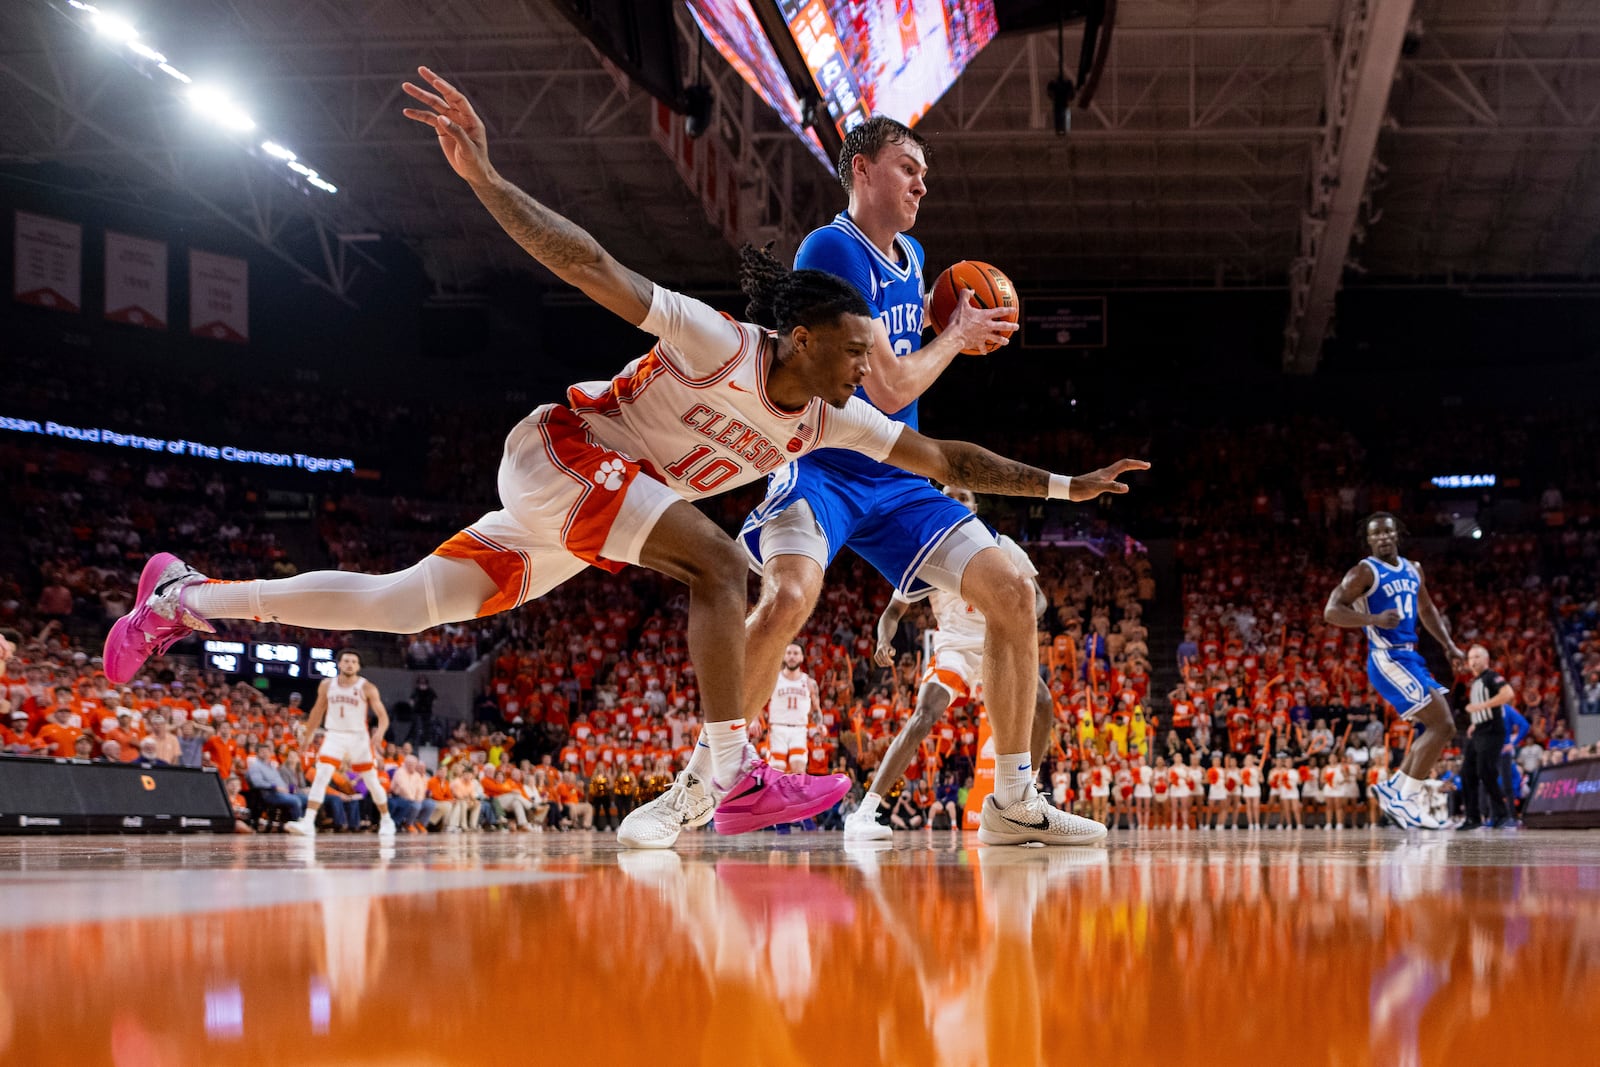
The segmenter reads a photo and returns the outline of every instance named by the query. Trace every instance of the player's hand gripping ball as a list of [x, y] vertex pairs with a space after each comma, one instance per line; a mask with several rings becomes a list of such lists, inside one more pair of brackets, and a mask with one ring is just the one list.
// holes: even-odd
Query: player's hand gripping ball
[[[979, 307], [989, 309], [1000, 308], [1009, 309], [1008, 321], [1017, 322], [1021, 304], [1015, 287], [1009, 278], [997, 268], [985, 262], [967, 260], [954, 264], [939, 275], [932, 288], [928, 315], [929, 323], [936, 333], [941, 333], [953, 316], [962, 290], [969, 289], [973, 292], [972, 300]], [[964, 355], [983, 355], [993, 351], [1000, 346], [992, 341], [983, 347], [962, 350]]]

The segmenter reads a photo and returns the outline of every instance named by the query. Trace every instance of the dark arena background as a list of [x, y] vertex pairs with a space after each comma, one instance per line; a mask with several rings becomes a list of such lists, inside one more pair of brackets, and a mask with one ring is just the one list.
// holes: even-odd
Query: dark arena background
[[[348, 4], [312, 0], [11, 0], [0, 7], [0, 226], [9, 290], [0, 314], [0, 1064], [488, 1063], [1210, 1064], [1451, 1065], [1581, 1058], [1600, 1008], [1600, 7], [1589, 0], [411, 0]], [[683, 377], [664, 344], [633, 378], [610, 379], [657, 342], [553, 273], [590, 279], [537, 231], [557, 213], [642, 277], [743, 319], [740, 246], [769, 244], [782, 263], [848, 204], [833, 166], [850, 131], [874, 113], [913, 125], [927, 174], [904, 173], [927, 276], [972, 259], [1002, 270], [1020, 295], [1020, 328], [998, 352], [928, 363], [919, 429], [1075, 476], [1132, 456], [1126, 492], [1083, 501], [979, 493], [977, 517], [1025, 551], [1044, 602], [1036, 637], [1006, 647], [1038, 657], [1043, 761], [998, 767], [986, 686], [938, 652], [937, 594], [881, 624], [893, 586], [849, 546], [836, 554], [797, 641], [814, 692], [799, 742], [750, 708], [747, 750], [701, 729], [707, 702], [739, 689], [736, 614], [770, 603], [733, 542], [766, 480], [697, 501], [701, 551], [677, 567], [581, 568], [582, 504], [541, 519], [553, 551], [514, 551], [462, 531], [499, 506], [507, 433], [581, 381], [614, 390], [613, 422]], [[188, 595], [249, 598], [260, 585], [140, 585], [157, 552], [222, 581], [404, 572], [448, 542], [472, 556], [433, 562], [499, 585], [508, 610], [409, 633], [392, 605], [358, 631], [294, 625], [246, 605], [195, 628]], [[481, 119], [493, 168], [531, 198], [520, 248], [413, 117], [423, 65], [468, 96]], [[744, 831], [729, 816], [752, 790], [819, 789], [834, 774], [844, 793], [810, 817]], [[1020, 809], [1109, 833], [1087, 844], [983, 844], [977, 828]], [[1427, 593], [1376, 579], [1373, 513], [1390, 514]], [[707, 805], [670, 848], [641, 848], [623, 827], [695, 795]], [[726, 759], [756, 784], [738, 793], [690, 761]], [[754, 363], [766, 410], [794, 364]], [[571, 471], [591, 500], [623, 466]], [[852, 482], [872, 522], [901, 518]], [[1379, 629], [1387, 599], [1414, 639]], [[707, 643], [712, 587], [727, 641]], [[766, 343], [799, 361], [793, 334]]]

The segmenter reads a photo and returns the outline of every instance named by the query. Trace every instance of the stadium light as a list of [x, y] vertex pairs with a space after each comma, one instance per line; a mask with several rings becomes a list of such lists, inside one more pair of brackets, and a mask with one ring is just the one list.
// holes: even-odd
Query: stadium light
[[96, 10], [90, 14], [91, 23], [96, 32], [120, 44], [130, 44], [139, 37], [139, 32], [126, 20], [119, 16]]
[[191, 85], [188, 95], [189, 103], [203, 116], [226, 128], [246, 133], [255, 128], [255, 121], [220, 90], [209, 86]]
[[[170, 63], [166, 55], [140, 39], [141, 33], [127, 18], [104, 10], [84, 0], [66, 0], [67, 6], [81, 13], [81, 26], [98, 36], [125, 47], [144, 64], [137, 64], [141, 70], [148, 72], [151, 66], [187, 88], [186, 98], [197, 114], [227, 130], [244, 133], [254, 130], [257, 124], [251, 116], [222, 90], [215, 86], [194, 84], [193, 78]], [[266, 155], [283, 163], [309, 185], [328, 194], [337, 193], [338, 187], [321, 177], [316, 170], [300, 162], [296, 153], [271, 139], [260, 142], [260, 150]]]

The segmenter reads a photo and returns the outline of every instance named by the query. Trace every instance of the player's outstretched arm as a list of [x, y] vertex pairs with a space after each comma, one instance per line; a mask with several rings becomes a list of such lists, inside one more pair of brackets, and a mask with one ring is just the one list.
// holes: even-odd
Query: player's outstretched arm
[[1417, 611], [1419, 620], [1441, 645], [1449, 658], [1453, 663], [1465, 660], [1466, 655], [1453, 641], [1448, 624], [1439, 613], [1427, 589], [1421, 565], [1413, 562], [1418, 575]]
[[1352, 606], [1371, 589], [1375, 576], [1369, 564], [1363, 561], [1352, 568], [1330, 594], [1324, 612], [1324, 621], [1337, 627], [1357, 629], [1372, 626], [1383, 628], [1391, 628], [1399, 624], [1402, 615], [1395, 608], [1376, 615], [1357, 610]]
[[874, 662], [883, 667], [893, 666], [894, 660], [893, 638], [904, 616], [910, 607], [910, 603], [894, 594], [878, 621], [876, 629], [877, 641], [874, 657]]
[[404, 108], [403, 115], [435, 130], [441, 149], [453, 170], [465, 180], [503, 228], [530, 255], [562, 279], [636, 327], [645, 319], [653, 299], [654, 283], [617, 262], [587, 231], [550, 209], [498, 174], [489, 160], [485, 126], [463, 93], [425, 66], [417, 71], [433, 92], [406, 81], [401, 88], [427, 108]]
[[884, 462], [944, 483], [986, 493], [1086, 501], [1107, 493], [1126, 493], [1130, 487], [1117, 480], [1123, 473], [1149, 469], [1150, 463], [1141, 460], [1121, 459], [1106, 467], [1078, 476], [1059, 475], [1002, 457], [973, 443], [929, 438], [907, 427], [899, 435]]

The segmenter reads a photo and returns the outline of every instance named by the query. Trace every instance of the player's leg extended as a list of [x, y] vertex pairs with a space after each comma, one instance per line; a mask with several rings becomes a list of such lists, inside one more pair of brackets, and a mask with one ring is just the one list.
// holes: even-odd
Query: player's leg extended
[[316, 571], [281, 579], [238, 582], [201, 581], [182, 590], [183, 606], [205, 618], [253, 619], [318, 629], [413, 633], [441, 624], [476, 618], [482, 605], [494, 595], [498, 585], [480, 566], [468, 560], [431, 556], [409, 568], [390, 574], [377, 575], [340, 571]]
[[823, 566], [815, 559], [803, 554], [786, 553], [765, 557], [761, 590], [757, 604], [745, 621], [744, 656], [747, 672], [744, 680], [741, 709], [747, 717], [756, 716], [772, 691], [772, 680], [781, 668], [784, 651], [808, 620], [820, 594], [823, 582]]
[[[986, 625], [983, 668], [987, 710], [998, 754], [1029, 753], [1031, 743], [1033, 698], [1037, 689], [1038, 665], [1033, 587], [1029, 579], [1020, 573], [998, 548], [986, 548], [974, 555], [961, 575], [961, 596], [984, 614]], [[997, 786], [1004, 769], [997, 769]]]
[[[742, 630], [746, 601], [747, 562], [735, 542], [693, 506], [681, 500], [667, 507], [644, 543], [639, 563], [688, 585], [690, 597], [686, 638], [688, 652], [696, 671], [706, 723], [740, 720], [746, 656]], [[770, 688], [770, 677], [763, 680]]]
[[902, 776], [933, 728], [943, 716], [951, 701], [951, 694], [943, 685], [929, 681], [921, 686], [913, 713], [892, 741], [877, 769], [871, 784], [870, 792], [881, 799]]
[[1401, 773], [1418, 780], [1427, 780], [1432, 774], [1437, 760], [1454, 735], [1454, 723], [1443, 696], [1435, 691], [1429, 703], [1417, 711], [1413, 718], [1416, 723], [1424, 728], [1421, 734], [1415, 738], [1401, 766]]

